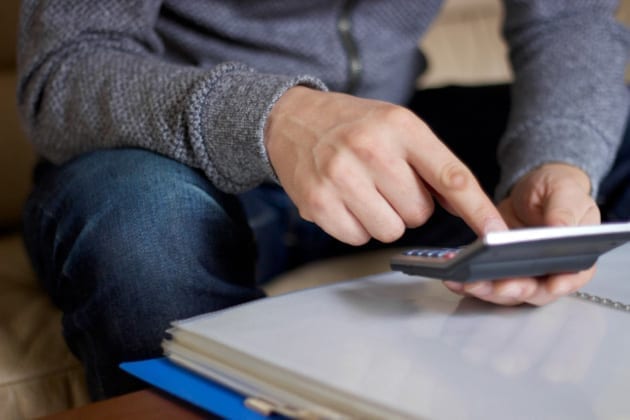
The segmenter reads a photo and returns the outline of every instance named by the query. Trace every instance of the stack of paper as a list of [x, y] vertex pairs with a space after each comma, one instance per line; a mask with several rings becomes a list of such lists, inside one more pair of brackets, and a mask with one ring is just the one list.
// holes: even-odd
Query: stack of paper
[[325, 287], [311, 289], [253, 302], [218, 312], [174, 323], [164, 347], [167, 357], [174, 362], [240, 393], [259, 410], [275, 410], [292, 416], [384, 418], [476, 419], [630, 419], [630, 365], [628, 355], [630, 344], [630, 310], [622, 305], [612, 306], [613, 301], [630, 303], [630, 280], [627, 273], [630, 246], [626, 245], [600, 258], [596, 277], [583, 291], [608, 298], [602, 302], [570, 296], [543, 307], [501, 307], [453, 295], [438, 281], [391, 272]]

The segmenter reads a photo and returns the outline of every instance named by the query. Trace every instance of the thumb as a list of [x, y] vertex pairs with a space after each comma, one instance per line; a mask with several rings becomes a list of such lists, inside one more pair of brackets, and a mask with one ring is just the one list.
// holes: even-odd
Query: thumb
[[544, 207], [544, 212], [543, 216], [544, 224], [548, 226], [574, 226], [578, 224], [579, 218], [577, 214], [577, 206], [571, 204], [579, 202], [578, 197], [571, 197], [571, 194], [564, 194], [558, 192], [549, 196]]

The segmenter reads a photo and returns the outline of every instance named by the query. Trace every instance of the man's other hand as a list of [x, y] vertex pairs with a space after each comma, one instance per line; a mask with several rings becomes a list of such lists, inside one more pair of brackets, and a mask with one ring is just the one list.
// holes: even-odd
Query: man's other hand
[[[590, 180], [584, 172], [574, 166], [557, 163], [544, 165], [530, 172], [515, 185], [508, 197], [499, 204], [499, 210], [510, 227], [591, 225], [600, 223], [600, 212], [590, 193]], [[454, 292], [474, 296], [484, 300], [505, 305], [514, 305], [522, 303], [541, 305], [554, 301], [559, 297], [576, 291], [590, 280], [594, 276], [595, 266], [590, 269], [572, 274], [558, 274], [533, 278], [524, 278], [477, 282], [464, 285], [453, 282], [445, 282], [446, 286]]]

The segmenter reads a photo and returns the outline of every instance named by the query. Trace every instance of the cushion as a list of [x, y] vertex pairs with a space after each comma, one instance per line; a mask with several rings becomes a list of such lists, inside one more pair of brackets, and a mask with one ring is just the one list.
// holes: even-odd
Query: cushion
[[50, 302], [47, 296], [42, 292], [28, 263], [19, 235], [4, 235], [0, 239], [0, 418], [10, 420], [36, 417], [87, 403], [88, 397], [81, 366], [68, 349], [61, 335], [61, 314]]
[[20, 2], [17, 0], [2, 0], [0, 3], [0, 69], [2, 69], [14, 67], [15, 57], [17, 32], [16, 31], [18, 11]]
[[428, 61], [428, 70], [420, 77], [418, 85], [423, 88], [450, 85], [472, 85], [505, 83], [510, 81], [512, 77], [507, 57], [507, 47], [500, 33], [502, 9], [500, 0], [448, 0], [442, 11], [420, 42], [420, 46]]
[[25, 139], [20, 126], [17, 114], [15, 87], [16, 76], [14, 71], [0, 71], [0, 229], [15, 226], [20, 222], [21, 208], [30, 186], [31, 172], [35, 158], [30, 146]]
[[31, 171], [34, 160], [34, 156], [22, 133], [17, 115], [16, 102], [16, 81], [15, 66], [18, 11], [20, 2], [16, 0], [2, 0], [0, 4], [0, 230], [15, 227], [19, 224], [22, 204], [29, 190]]

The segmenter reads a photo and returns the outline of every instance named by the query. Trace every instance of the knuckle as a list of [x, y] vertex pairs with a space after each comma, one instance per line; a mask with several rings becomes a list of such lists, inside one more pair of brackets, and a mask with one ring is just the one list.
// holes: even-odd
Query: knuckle
[[327, 162], [326, 163], [323, 172], [323, 176], [326, 180], [328, 185], [337, 192], [343, 193], [347, 193], [360, 190], [365, 187], [365, 177], [362, 173], [361, 168], [354, 164], [354, 162], [341, 157], [335, 157]]
[[319, 214], [325, 212], [327, 205], [326, 195], [321, 187], [317, 188], [317, 187], [309, 190], [303, 197], [303, 204], [299, 208], [299, 213], [301, 217], [307, 220], [313, 220]]
[[439, 181], [443, 188], [450, 190], [463, 190], [469, 187], [474, 182], [474, 178], [468, 169], [464, 165], [464, 164], [456, 160], [451, 160], [442, 166], [440, 173]]
[[361, 125], [363, 126], [350, 128], [343, 135], [343, 141], [346, 147], [355, 155], [360, 158], [369, 160], [378, 157], [379, 153], [374, 149], [378, 149], [378, 136], [375, 134], [376, 130], [370, 129], [370, 125]]
[[400, 106], [388, 104], [381, 109], [381, 120], [388, 124], [398, 126], [405, 127], [409, 127], [417, 124], [420, 120], [413, 112], [406, 108]]
[[347, 147], [352, 150], [359, 148], [371, 143], [374, 137], [371, 123], [361, 124], [353, 124], [343, 129], [340, 134], [340, 141]]
[[359, 160], [371, 166], [383, 159], [384, 154], [379, 152], [378, 148], [373, 145], [371, 141], [369, 142], [363, 142], [359, 144], [354, 145], [353, 150], [354, 154], [359, 158]]
[[374, 234], [374, 237], [380, 241], [385, 243], [389, 243], [393, 242], [401, 237], [404, 233], [405, 227], [401, 220], [397, 222], [391, 223], [390, 222], [389, 226], [381, 231]]
[[331, 180], [335, 184], [343, 183], [349, 176], [349, 172], [348, 167], [344, 158], [340, 154], [336, 154], [327, 159], [323, 165], [322, 170], [325, 177]]
[[408, 216], [405, 219], [406, 225], [411, 228], [418, 227], [426, 223], [433, 213], [434, 207], [432, 202], [420, 207], [416, 207], [414, 211], [410, 212]]
[[348, 235], [348, 239], [346, 242], [351, 245], [355, 246], [359, 246], [364, 245], [370, 240], [370, 235], [366, 232], [357, 232], [351, 235]]
[[393, 150], [393, 146], [392, 142], [384, 140], [387, 138], [378, 135], [378, 129], [368, 130], [361, 129], [354, 130], [354, 134], [346, 140], [346, 145], [348, 149], [362, 164], [372, 168], [388, 168], [394, 166], [397, 159], [397, 155]]

